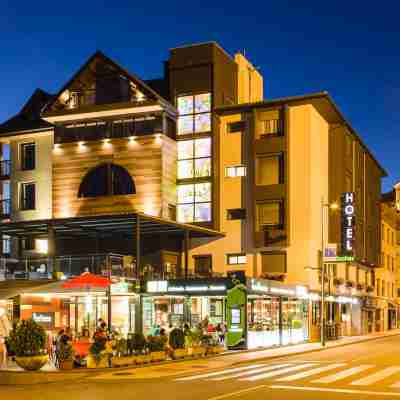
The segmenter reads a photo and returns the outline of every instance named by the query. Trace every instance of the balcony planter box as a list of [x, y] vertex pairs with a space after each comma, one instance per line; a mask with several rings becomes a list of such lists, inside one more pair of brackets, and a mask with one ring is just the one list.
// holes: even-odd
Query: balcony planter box
[[193, 357], [200, 357], [205, 356], [207, 350], [206, 347], [200, 346], [195, 346], [188, 348], [188, 355], [190, 355]]
[[341, 278], [335, 278], [333, 283], [334, 283], [335, 286], [340, 286], [344, 284], [344, 280]]
[[18, 366], [27, 371], [36, 371], [41, 369], [49, 360], [48, 355], [39, 355], [35, 356], [19, 356], [15, 357], [15, 361]]
[[174, 360], [177, 359], [182, 359], [188, 356], [188, 352], [187, 349], [173, 349], [171, 355]]
[[207, 355], [218, 354], [222, 353], [224, 351], [224, 347], [220, 346], [212, 346], [207, 348]]
[[136, 356], [121, 356], [119, 357], [113, 357], [111, 361], [112, 368], [113, 367], [121, 367], [134, 365], [136, 361]]
[[353, 283], [355, 282], [349, 281], [346, 282], [346, 287], [349, 288], [354, 288], [355, 284]]
[[151, 358], [150, 354], [143, 354], [135, 356], [135, 363], [139, 365], [145, 364], [146, 363], [150, 363], [151, 359]]
[[90, 353], [87, 357], [87, 368], [91, 369], [102, 368], [108, 368], [109, 366], [109, 356], [107, 355], [102, 355], [99, 360], [96, 360]]
[[166, 351], [158, 351], [154, 352], [151, 352], [150, 354], [150, 358], [152, 362], [156, 362], [165, 361], [167, 356], [165, 352]]

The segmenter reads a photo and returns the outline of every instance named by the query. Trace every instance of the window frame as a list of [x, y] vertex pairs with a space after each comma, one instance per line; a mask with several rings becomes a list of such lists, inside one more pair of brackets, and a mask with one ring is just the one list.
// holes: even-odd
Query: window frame
[[[246, 177], [247, 175], [247, 168], [246, 166], [241, 164], [241, 165], [226, 166], [225, 169], [225, 177], [228, 178]], [[230, 175], [228, 172], [229, 170], [233, 170], [234, 171], [234, 175]], [[241, 168], [244, 172], [244, 174], [238, 174], [238, 172]]]
[[[25, 142], [19, 144], [20, 162], [20, 167], [21, 171], [31, 171], [36, 169], [36, 143], [34, 142]], [[26, 148], [28, 148], [29, 147], [33, 147], [33, 159], [32, 164], [34, 165], [30, 167], [26, 165], [26, 160], [28, 159], [26, 156]]]
[[[256, 155], [255, 162], [255, 185], [258, 186], [270, 186], [280, 184], [284, 184], [284, 176], [285, 172], [284, 167], [284, 155], [281, 151], [280, 153], [270, 153], [260, 154]], [[276, 183], [264, 184], [258, 183], [259, 181], [259, 160], [261, 159], [265, 159], [268, 158], [277, 158], [278, 162], [278, 182]]]
[[[227, 125], [227, 132], [228, 134], [232, 134], [241, 133], [245, 131], [246, 127], [246, 120], [238, 120], [240, 121], [228, 122]], [[232, 126], [235, 125], [236, 123], [236, 126], [239, 126], [239, 129], [235, 128], [235, 130], [232, 130]]]
[[[230, 221], [233, 220], [246, 220], [247, 216], [246, 208], [236, 208], [234, 209], [228, 209], [226, 210], [227, 214], [226, 215], [226, 219]], [[239, 218], [231, 218], [233, 217], [229, 214], [233, 212], [241, 212], [244, 214]]]
[[[189, 135], [206, 134], [212, 132], [212, 127], [213, 123], [212, 119], [213, 101], [212, 91], [203, 91], [201, 92], [184, 94], [184, 93], [176, 95], [175, 100], [178, 113], [176, 135], [178, 137]], [[196, 96], [204, 95], [206, 94], [210, 95], [210, 111], [196, 112], [195, 107], [195, 100]], [[192, 97], [193, 104], [193, 108], [192, 113], [181, 114], [179, 111], [178, 104], [179, 99], [184, 97]], [[203, 131], [196, 131], [196, 116], [203, 115], [207, 115], [205, 114], [209, 114], [210, 118], [210, 129]], [[180, 117], [191, 117], [192, 123], [192, 131], [190, 132], [180, 133]]]
[[[178, 197], [176, 205], [177, 207], [177, 217], [179, 216], [179, 210], [180, 206], [189, 205], [193, 207], [193, 221], [182, 221], [178, 218], [177, 218], [178, 222], [187, 223], [192, 223], [190, 222], [199, 223], [204, 223], [211, 222], [213, 217], [213, 186], [212, 182], [208, 180], [204, 181], [199, 180], [197, 181], [188, 182], [183, 184], [177, 185], [177, 192], [179, 189], [179, 187], [188, 186], [193, 186], [193, 201], [189, 202], [180, 202]], [[196, 204], [210, 204], [210, 219], [205, 221], [196, 221]], [[210, 184], [210, 200], [206, 201], [196, 201], [196, 185], [200, 185], [203, 184]]]
[[194, 264], [194, 268], [193, 270], [195, 274], [203, 275], [202, 273], [198, 273], [196, 270], [196, 261], [202, 259], [206, 259], [210, 261], [210, 267], [208, 273], [208, 275], [212, 275], [213, 267], [212, 258], [212, 254], [196, 254], [198, 255], [193, 255]]
[[[247, 263], [247, 254], [245, 253], [230, 253], [226, 254], [226, 261], [227, 265], [246, 265]], [[244, 262], [239, 262], [239, 258], [241, 257], [243, 257], [245, 258]], [[231, 262], [231, 258], [236, 258], [236, 262]]]
[[[269, 228], [279, 228], [283, 229], [284, 225], [284, 219], [285, 221], [284, 214], [285, 212], [284, 207], [284, 203], [282, 199], [278, 199], [274, 200], [256, 201], [255, 206], [255, 212], [256, 210], [255, 216], [256, 220], [255, 221], [256, 231], [258, 232], [262, 232]], [[266, 224], [260, 225], [259, 220], [258, 207], [259, 205], [268, 204], [276, 204], [274, 203], [278, 203], [279, 207], [279, 222], [275, 224]]]
[[[19, 210], [23, 211], [36, 210], [36, 182], [32, 181], [28, 181], [30, 182], [21, 182], [19, 185]], [[26, 197], [26, 187], [31, 184], [34, 188], [33, 205], [32, 207], [27, 207], [26, 202], [27, 198]]]
[[[262, 127], [260, 131], [259, 138], [263, 139], [271, 137], [277, 137], [284, 136], [284, 126], [283, 119], [281, 115], [279, 115], [279, 118], [275, 118], [263, 120], [258, 121], [261, 123]], [[267, 133], [265, 127], [268, 123], [272, 121], [278, 121], [277, 125], [277, 129], [276, 132], [273, 132]]]
[[[283, 251], [263, 251], [260, 253], [261, 257], [261, 272], [267, 274], [279, 274], [284, 273], [282, 274], [287, 274], [288, 267], [287, 266], [287, 252]], [[263, 256], [270, 256], [268, 255], [283, 256], [284, 258], [284, 272], [267, 272], [263, 271]]]
[[[205, 179], [209, 178], [213, 176], [213, 169], [212, 144], [212, 140], [210, 136], [205, 137], [199, 137], [177, 141], [177, 147], [178, 143], [187, 142], [192, 142], [192, 146], [193, 156], [191, 157], [180, 158], [179, 153], [177, 155], [177, 181], [185, 181], [197, 179]], [[196, 141], [206, 139], [210, 141], [210, 151], [208, 156], [204, 156], [196, 157]], [[196, 175], [196, 160], [209, 160], [210, 164], [209, 175], [199, 176]], [[190, 161], [192, 164], [193, 176], [189, 177], [185, 177], [183, 178], [179, 177], [179, 163], [183, 161]]]

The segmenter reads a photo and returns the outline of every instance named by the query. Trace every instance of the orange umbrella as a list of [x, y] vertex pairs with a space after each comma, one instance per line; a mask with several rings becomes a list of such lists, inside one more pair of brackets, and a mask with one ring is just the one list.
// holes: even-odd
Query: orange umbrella
[[92, 274], [89, 272], [84, 272], [84, 273], [65, 282], [61, 285], [65, 288], [86, 288], [88, 289], [97, 287], [106, 288], [111, 285], [111, 281], [109, 278], [98, 275]]

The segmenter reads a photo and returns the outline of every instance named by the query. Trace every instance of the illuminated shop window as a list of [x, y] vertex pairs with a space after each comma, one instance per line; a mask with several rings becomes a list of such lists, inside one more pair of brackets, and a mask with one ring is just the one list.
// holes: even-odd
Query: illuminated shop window
[[177, 175], [178, 179], [182, 179], [202, 177], [207, 177], [211, 175], [211, 138], [202, 138], [204, 139], [187, 140], [178, 142], [178, 168]]
[[178, 222], [205, 222], [211, 220], [211, 183], [205, 182], [206, 183], [187, 184], [178, 186], [178, 195], [177, 216]]
[[211, 94], [208, 93], [203, 94], [177, 97], [177, 106], [179, 114], [178, 123], [178, 134], [181, 135], [203, 132], [207, 132], [211, 130]]

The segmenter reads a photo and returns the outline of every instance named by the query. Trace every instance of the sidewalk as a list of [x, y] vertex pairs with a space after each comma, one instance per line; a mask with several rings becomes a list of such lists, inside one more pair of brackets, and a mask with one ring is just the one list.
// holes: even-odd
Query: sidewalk
[[29, 384], [36, 384], [70, 380], [76, 380], [84, 378], [89, 378], [94, 380], [135, 379], [146, 379], [167, 377], [187, 373], [192, 373], [219, 368], [226, 368], [243, 363], [259, 360], [267, 360], [294, 355], [305, 354], [332, 348], [340, 347], [362, 342], [400, 335], [400, 328], [389, 332], [359, 336], [347, 337], [334, 341], [329, 341], [323, 349], [319, 343], [307, 343], [296, 345], [266, 349], [261, 349], [238, 351], [231, 351], [215, 356], [198, 359], [191, 359], [176, 361], [171, 361], [155, 364], [148, 364], [140, 367], [118, 368], [98, 370], [94, 370], [54, 371], [25, 372], [8, 370], [0, 370], [0, 385]]

